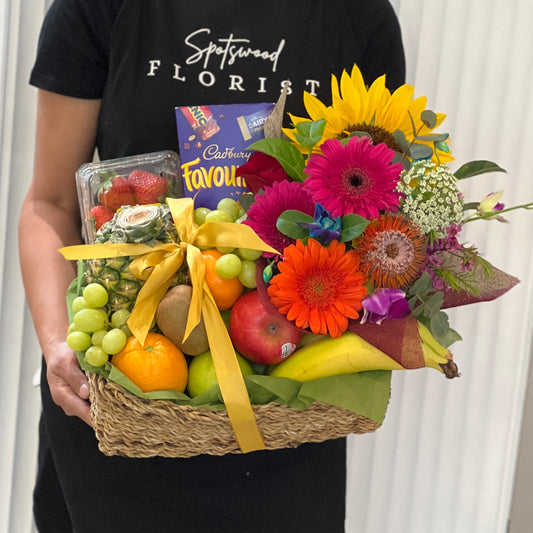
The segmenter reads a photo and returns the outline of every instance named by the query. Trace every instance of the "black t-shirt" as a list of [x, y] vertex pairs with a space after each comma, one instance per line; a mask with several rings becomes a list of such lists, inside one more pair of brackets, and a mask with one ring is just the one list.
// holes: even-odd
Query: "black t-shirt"
[[[237, 102], [276, 102], [284, 80], [290, 80], [291, 93], [286, 110], [305, 117], [301, 94], [307, 89], [329, 104], [331, 74], [339, 75], [357, 62], [368, 83], [385, 72], [391, 90], [404, 81], [404, 58], [397, 19], [387, 0], [55, 0], [50, 8], [41, 33], [37, 57], [30, 83], [45, 90], [80, 98], [102, 99], [96, 140], [101, 160], [167, 149], [178, 150], [174, 108], [181, 105], [209, 105]], [[36, 523], [53, 522], [50, 530], [71, 519], [76, 532], [111, 531], [115, 532], [232, 531], [263, 533], [298, 531], [315, 533], [344, 531], [346, 467], [345, 439], [275, 451], [217, 457], [205, 455], [183, 460], [158, 458], [142, 460], [105, 456], [99, 452], [93, 430], [76, 417], [67, 417], [52, 400], [44, 374], [42, 379], [43, 415], [38, 483], [33, 497]]]
[[225, 0], [56, 0], [48, 12], [40, 40], [37, 60], [31, 75], [31, 83], [41, 88], [75, 97], [103, 99], [97, 141], [101, 159], [130, 155], [164, 149], [178, 150], [174, 108], [181, 105], [207, 105], [240, 102], [275, 102], [285, 84], [291, 89], [286, 109], [297, 116], [306, 116], [303, 104], [303, 90], [309, 91], [329, 104], [331, 74], [340, 75], [343, 69], [349, 70], [357, 62], [368, 83], [386, 72], [388, 85], [392, 90], [404, 81], [404, 58], [398, 22], [388, 0]]

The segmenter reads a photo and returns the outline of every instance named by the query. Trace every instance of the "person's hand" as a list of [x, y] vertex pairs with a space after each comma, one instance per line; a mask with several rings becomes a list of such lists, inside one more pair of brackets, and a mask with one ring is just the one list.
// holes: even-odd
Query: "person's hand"
[[53, 351], [49, 352], [46, 359], [47, 363], [47, 377], [52, 397], [55, 403], [62, 408], [67, 415], [72, 416], [77, 416], [87, 423], [92, 426], [89, 413], [90, 407], [88, 400], [89, 396], [89, 387], [87, 378], [81, 369], [75, 354], [67, 345], [64, 341], [54, 347]]

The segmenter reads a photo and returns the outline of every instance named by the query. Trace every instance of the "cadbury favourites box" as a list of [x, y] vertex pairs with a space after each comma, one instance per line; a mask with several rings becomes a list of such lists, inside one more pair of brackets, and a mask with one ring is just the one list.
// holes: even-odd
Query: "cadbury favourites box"
[[266, 120], [274, 108], [274, 104], [261, 103], [257, 104], [240, 104], [180, 107], [176, 108], [176, 117], [184, 192], [186, 197], [195, 197], [195, 207], [207, 207], [214, 210], [220, 199], [230, 197], [235, 199], [241, 194], [248, 191], [242, 178], [235, 176], [236, 168], [247, 162], [251, 154], [247, 148], [256, 141], [264, 137], [263, 127]]

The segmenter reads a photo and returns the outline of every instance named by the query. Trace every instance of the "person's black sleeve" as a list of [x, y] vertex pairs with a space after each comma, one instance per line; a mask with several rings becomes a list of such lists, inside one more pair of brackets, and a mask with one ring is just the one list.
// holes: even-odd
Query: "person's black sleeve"
[[69, 96], [89, 99], [100, 98], [107, 78], [109, 41], [114, 21], [123, 0], [54, 0], [47, 13], [40, 32], [36, 60], [30, 76], [30, 84], [49, 91]]

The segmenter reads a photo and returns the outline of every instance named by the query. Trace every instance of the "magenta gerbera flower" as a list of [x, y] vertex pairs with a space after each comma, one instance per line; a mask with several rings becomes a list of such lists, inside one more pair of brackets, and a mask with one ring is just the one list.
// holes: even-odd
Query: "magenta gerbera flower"
[[395, 191], [402, 168], [400, 163], [392, 164], [395, 152], [382, 143], [374, 145], [369, 137], [352, 137], [346, 145], [335, 139], [329, 139], [321, 145], [322, 154], [311, 154], [305, 170], [309, 176], [304, 183], [305, 190], [309, 192], [314, 202], [319, 203], [334, 217], [343, 216], [352, 212], [368, 219], [378, 218], [380, 210], [397, 211], [400, 200], [399, 193]]
[[[315, 206], [310, 196], [303, 188], [303, 184], [299, 182], [282, 181], [273, 183], [271, 187], [266, 187], [263, 194], [256, 194], [255, 201], [248, 210], [246, 219], [243, 223], [249, 226], [268, 244], [282, 253], [284, 248], [295, 242], [295, 240], [281, 233], [276, 226], [277, 219], [285, 210], [297, 210], [310, 215], [314, 214]], [[265, 256], [272, 255], [265, 252]]]

